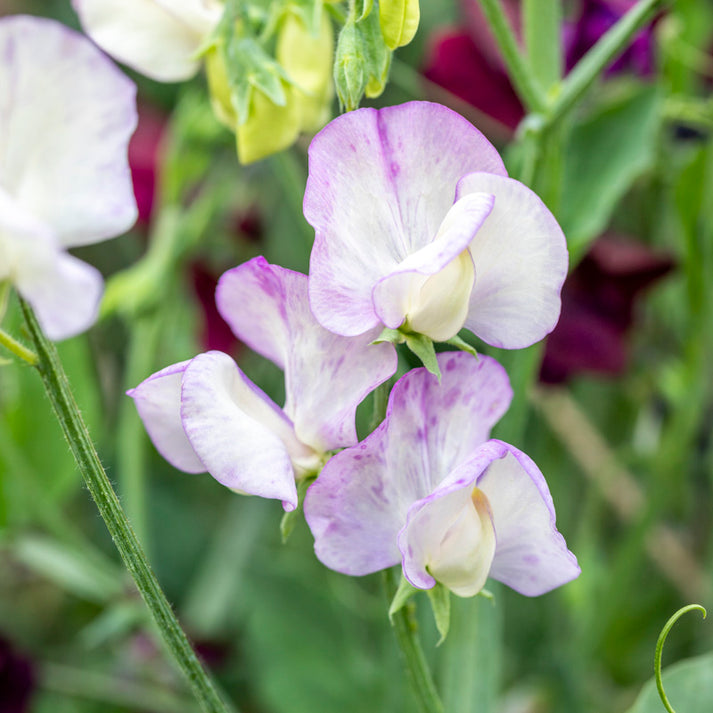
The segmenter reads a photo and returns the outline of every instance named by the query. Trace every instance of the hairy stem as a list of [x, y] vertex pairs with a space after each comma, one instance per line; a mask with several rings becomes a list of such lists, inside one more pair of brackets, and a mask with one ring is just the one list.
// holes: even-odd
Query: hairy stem
[[43, 333], [31, 308], [24, 300], [20, 299], [22, 311], [37, 352], [38, 360], [37, 367], [49, 399], [82, 475], [118, 550], [157, 626], [161, 636], [205, 713], [234, 713], [234, 709], [223, 702], [207, 672], [197, 658], [169, 603], [123, 510], [101, 463], [73, 396], [65, 373], [54, 346]]

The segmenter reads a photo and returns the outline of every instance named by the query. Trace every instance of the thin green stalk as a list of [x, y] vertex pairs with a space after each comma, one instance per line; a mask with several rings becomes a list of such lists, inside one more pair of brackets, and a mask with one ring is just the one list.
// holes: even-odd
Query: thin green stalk
[[[392, 615], [392, 623], [396, 637], [421, 713], [444, 713], [444, 708], [437, 691], [418, 637], [417, 625], [413, 613], [413, 607], [406, 605]], [[393, 567], [384, 571], [384, 578], [388, 604], [390, 604], [397, 590], [397, 579]]]
[[19, 300], [27, 326], [37, 351], [38, 359], [37, 367], [49, 398], [80, 471], [119, 552], [153, 618], [165, 643], [185, 677], [205, 713], [234, 713], [234, 709], [223, 702], [207, 672], [197, 658], [166, 598], [103, 468], [75, 401], [55, 347], [44, 335], [31, 308], [24, 300]]
[[[117, 434], [117, 449], [116, 454], [119, 491], [130, 521], [139, 539], [150, 555], [151, 549], [148, 534], [146, 499], [146, 472], [147, 436], [132, 400], [127, 398], [120, 404]], [[141, 315], [130, 322], [130, 336], [129, 351], [124, 382], [125, 388], [133, 388], [151, 373], [162, 323], [152, 311], [149, 316]]]
[[5, 347], [14, 354], [21, 359], [32, 366], [36, 366], [38, 362], [38, 358], [36, 354], [24, 346], [5, 331], [0, 328], [0, 344]]
[[701, 612], [704, 619], [707, 613], [705, 608], [697, 604], [691, 604], [680, 609], [672, 615], [665, 625], [660, 634], [655, 648], [654, 667], [656, 684], [659, 695], [664, 706], [669, 713], [676, 713], [668, 700], [663, 686], [661, 668], [661, 662], [664, 643], [671, 629], [681, 616], [689, 611], [696, 610]]
[[479, 0], [481, 7], [495, 38], [508, 70], [508, 74], [518, 95], [530, 113], [542, 113], [546, 108], [546, 98], [530, 67], [526, 62], [520, 51], [513, 31], [504, 13], [500, 0]]
[[562, 83], [562, 89], [550, 107], [547, 118], [549, 124], [556, 122], [573, 107], [601, 73], [629, 44], [633, 36], [651, 20], [659, 9], [665, 5], [667, 0], [641, 0], [610, 29], [583, 57]]
[[561, 0], [524, 0], [522, 7], [523, 26], [528, 63], [532, 70], [532, 74], [539, 83], [542, 89], [546, 92], [561, 79], [562, 75], [563, 56], [561, 34], [562, 4]]

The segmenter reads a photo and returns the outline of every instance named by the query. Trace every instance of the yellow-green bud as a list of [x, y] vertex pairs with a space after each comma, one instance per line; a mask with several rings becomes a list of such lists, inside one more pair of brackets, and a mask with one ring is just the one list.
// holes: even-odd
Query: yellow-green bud
[[231, 130], [235, 129], [238, 121], [236, 112], [232, 102], [230, 86], [222, 48], [216, 45], [210, 48], [205, 54], [205, 64], [211, 104], [214, 113], [217, 119]]
[[394, 50], [398, 47], [406, 45], [412, 40], [416, 33], [420, 18], [419, 0], [380, 0], [379, 7], [379, 17], [381, 28], [385, 43], [389, 49]]
[[301, 125], [304, 130], [320, 129], [328, 119], [329, 107], [333, 93], [332, 73], [334, 46], [334, 36], [331, 22], [326, 11], [323, 11], [320, 20], [319, 33], [316, 37], [311, 33], [297, 14], [289, 13], [284, 20], [277, 39], [276, 59], [285, 70], [296, 86], [295, 99], [301, 113]]
[[285, 149], [294, 143], [301, 131], [301, 111], [294, 87], [285, 83], [286, 104], [278, 107], [265, 93], [253, 87], [247, 120], [235, 127], [238, 157], [241, 163], [248, 164]]

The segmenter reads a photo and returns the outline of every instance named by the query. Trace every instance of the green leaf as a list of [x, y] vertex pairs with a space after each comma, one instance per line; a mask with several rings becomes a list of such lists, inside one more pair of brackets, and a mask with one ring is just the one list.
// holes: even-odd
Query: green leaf
[[[713, 708], [713, 653], [701, 656], [677, 663], [665, 669], [663, 681], [668, 699], [676, 710], [685, 713], [709, 713]], [[626, 713], [662, 713], [663, 707], [653, 678], [646, 683], [634, 704]]]
[[427, 591], [437, 629], [440, 635], [440, 638], [437, 644], [439, 646], [445, 641], [450, 628], [451, 604], [450, 590], [443, 585], [437, 582], [435, 586]]
[[392, 620], [394, 615], [402, 608], [403, 608], [411, 597], [419, 590], [412, 585], [402, 574], [398, 588], [393, 598], [388, 611], [389, 619]]
[[562, 200], [558, 218], [568, 240], [572, 264], [576, 264], [592, 241], [605, 230], [618, 203], [636, 180], [652, 166], [655, 157], [656, 141], [660, 125], [661, 96], [656, 87], [634, 87], [574, 128], [566, 148]]
[[407, 334], [405, 341], [408, 348], [418, 357], [429, 372], [437, 377], [440, 381], [441, 375], [436, 356], [435, 348], [431, 339], [421, 334]]

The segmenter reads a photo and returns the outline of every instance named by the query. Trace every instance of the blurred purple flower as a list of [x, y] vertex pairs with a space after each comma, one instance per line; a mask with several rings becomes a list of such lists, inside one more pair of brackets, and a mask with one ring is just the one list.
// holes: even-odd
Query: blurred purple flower
[[627, 362], [626, 335], [634, 320], [634, 304], [638, 295], [673, 268], [674, 262], [669, 256], [656, 254], [643, 244], [610, 235], [599, 239], [565, 282], [562, 294], [562, 310], [559, 323], [548, 339], [540, 374], [540, 381], [551, 384], [564, 382], [577, 372], [591, 372], [615, 375], [623, 372]]
[[35, 675], [31, 661], [27, 658], [17, 653], [7, 640], [0, 636], [0, 713], [24, 713], [29, 710], [29, 703], [35, 684]]

